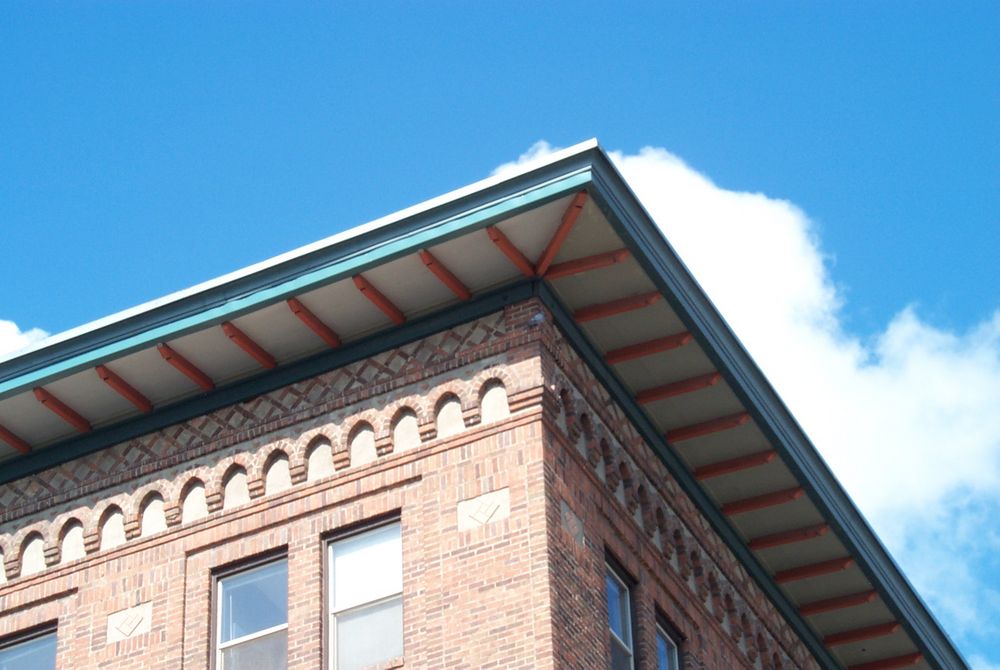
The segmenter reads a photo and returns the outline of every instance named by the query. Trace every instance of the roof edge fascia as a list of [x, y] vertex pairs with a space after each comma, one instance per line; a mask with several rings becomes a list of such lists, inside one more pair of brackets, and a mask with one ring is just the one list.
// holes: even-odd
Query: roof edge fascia
[[0, 363], [0, 399], [72, 373], [221, 322], [410, 253], [425, 245], [436, 244], [586, 187], [590, 181], [590, 164], [602, 153], [596, 140], [588, 140], [508, 175], [492, 177], [247, 268], [44, 340], [38, 345]]
[[931, 665], [938, 670], [956, 670], [969, 667], [948, 636], [899, 568], [768, 380], [694, 278], [607, 155], [603, 153], [594, 163], [592, 192], [608, 218], [673, 307], [685, 322], [768, 438], [781, 454], [784, 462], [811, 493], [810, 498], [828, 520], [843, 543], [857, 559], [859, 566], [880, 592], [884, 601], [898, 618]]

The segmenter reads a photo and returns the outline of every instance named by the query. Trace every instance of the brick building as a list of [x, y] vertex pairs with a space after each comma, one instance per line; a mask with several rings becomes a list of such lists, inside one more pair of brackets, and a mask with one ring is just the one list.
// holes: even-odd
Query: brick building
[[262, 264], [64, 334], [0, 364], [0, 670], [84, 669], [621, 668], [649, 669], [814, 668], [965, 668], [964, 663], [772, 390], [597, 145], [590, 141], [510, 178], [488, 180]]

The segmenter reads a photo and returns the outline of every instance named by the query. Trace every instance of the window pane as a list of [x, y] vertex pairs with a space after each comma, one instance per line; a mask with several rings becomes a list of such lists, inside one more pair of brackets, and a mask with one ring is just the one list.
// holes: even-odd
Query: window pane
[[282, 630], [274, 633], [229, 647], [222, 651], [222, 670], [284, 670], [287, 666], [287, 630]]
[[335, 612], [398, 593], [402, 592], [402, 564], [400, 528], [399, 524], [392, 524], [331, 544], [333, 593], [332, 606]]
[[628, 591], [620, 581], [609, 571], [606, 576], [606, 585], [609, 627], [625, 645], [631, 645], [631, 636], [629, 628], [629, 612]]
[[55, 668], [56, 648], [56, 636], [54, 633], [10, 646], [0, 650], [0, 670], [43, 670]]
[[282, 560], [224, 578], [222, 582], [220, 642], [227, 642], [278, 625], [287, 623], [287, 562]]
[[677, 652], [676, 645], [661, 630], [657, 630], [656, 642], [657, 650], [657, 670], [677, 670]]
[[622, 645], [619, 641], [612, 639], [611, 649], [612, 653], [612, 661], [611, 666], [612, 670], [632, 670], [632, 657], [630, 651]]
[[336, 616], [337, 646], [337, 670], [356, 670], [401, 656], [403, 652], [402, 644], [403, 636], [402, 597], [398, 597], [388, 601], [342, 614]]

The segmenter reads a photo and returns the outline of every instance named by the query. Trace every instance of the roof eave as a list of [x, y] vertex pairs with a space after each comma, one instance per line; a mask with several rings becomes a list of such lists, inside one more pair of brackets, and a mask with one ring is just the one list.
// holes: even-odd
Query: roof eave
[[968, 667], [952, 642], [900, 570], [770, 383], [703, 291], [607, 156], [603, 154], [593, 165], [593, 190], [608, 218], [675, 310], [683, 319], [761, 428], [808, 491], [811, 499], [829, 521], [841, 540], [857, 559], [858, 564], [879, 591], [933, 667], [945, 670]]
[[0, 364], [0, 399], [80, 370], [235, 317], [274, 302], [413, 252], [432, 241], [438, 242], [463, 234], [579, 189], [590, 182], [589, 168], [593, 161], [604, 154], [593, 139], [557, 153], [541, 164], [530, 166], [510, 176], [490, 178], [388, 216], [326, 240], [226, 276], [56, 336]]

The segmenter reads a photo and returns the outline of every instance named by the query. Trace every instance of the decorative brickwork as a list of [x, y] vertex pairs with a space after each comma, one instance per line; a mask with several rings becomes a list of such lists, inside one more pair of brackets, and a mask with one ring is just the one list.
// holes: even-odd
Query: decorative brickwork
[[[544, 339], [552, 359], [545, 367], [550, 397], [557, 398], [560, 414], [547, 423], [557, 449], [564, 448], [589, 478], [560, 467], [567, 480], [553, 483], [562, 493], [554, 507], [562, 521], [566, 516], [563, 505], [585, 519], [584, 527], [598, 526], [605, 534], [616, 535], [621, 549], [618, 560], [642, 565], [641, 571], [662, 582], [671, 599], [677, 601], [676, 585], [681, 583], [705, 618], [719, 627], [720, 634], [731, 641], [752, 668], [761, 659], [768, 659], [761, 667], [770, 668], [777, 658], [779, 667], [818, 668], [804, 646], [685, 494], [608, 394], [570, 346], [558, 336]], [[598, 483], [605, 500], [613, 500], [619, 509], [610, 509], [606, 503], [598, 503], [600, 522], [580, 508], [581, 491], [593, 489]], [[704, 620], [695, 619], [685, 634], [692, 638], [704, 636]], [[671, 588], [663, 578], [664, 567], [676, 575]], [[673, 625], [683, 628], [690, 614]], [[572, 654], [580, 654], [580, 646], [573, 646]], [[610, 546], [610, 537], [602, 538]]]
[[[485, 318], [146, 436], [0, 488], [0, 542], [0, 637], [52, 620], [59, 625], [58, 656], [83, 669], [207, 668], [212, 660], [212, 571], [274, 551], [287, 556], [289, 569], [289, 669], [325, 668], [324, 541], [377, 519], [398, 515], [403, 533], [404, 656], [385, 667], [607, 668], [609, 652], [603, 579], [606, 551], [635, 579], [637, 670], [652, 670], [654, 623], [661, 616], [684, 635], [685, 670], [816, 668], [804, 648], [558, 331], [536, 301], [527, 301]], [[449, 436], [440, 436], [442, 398], [458, 398]], [[35, 557], [40, 540], [45, 564], [38, 573], [21, 575], [26, 546]], [[121, 525], [121, 544], [101, 549], [112, 520]], [[363, 433], [368, 441], [352, 450], [352, 440]]]
[[[322, 416], [396, 389], [413, 384], [484, 359], [508, 348], [521, 337], [510, 329], [511, 317], [502, 312], [451, 329], [355, 363], [285, 387], [250, 400], [109, 448], [50, 470], [0, 486], [0, 524], [71, 499], [249, 440], [285, 427]], [[422, 394], [414, 407], [424, 419], [423, 424], [432, 423], [433, 404], [428, 406]], [[463, 404], [471, 409], [476, 403], [474, 397], [463, 397]]]

